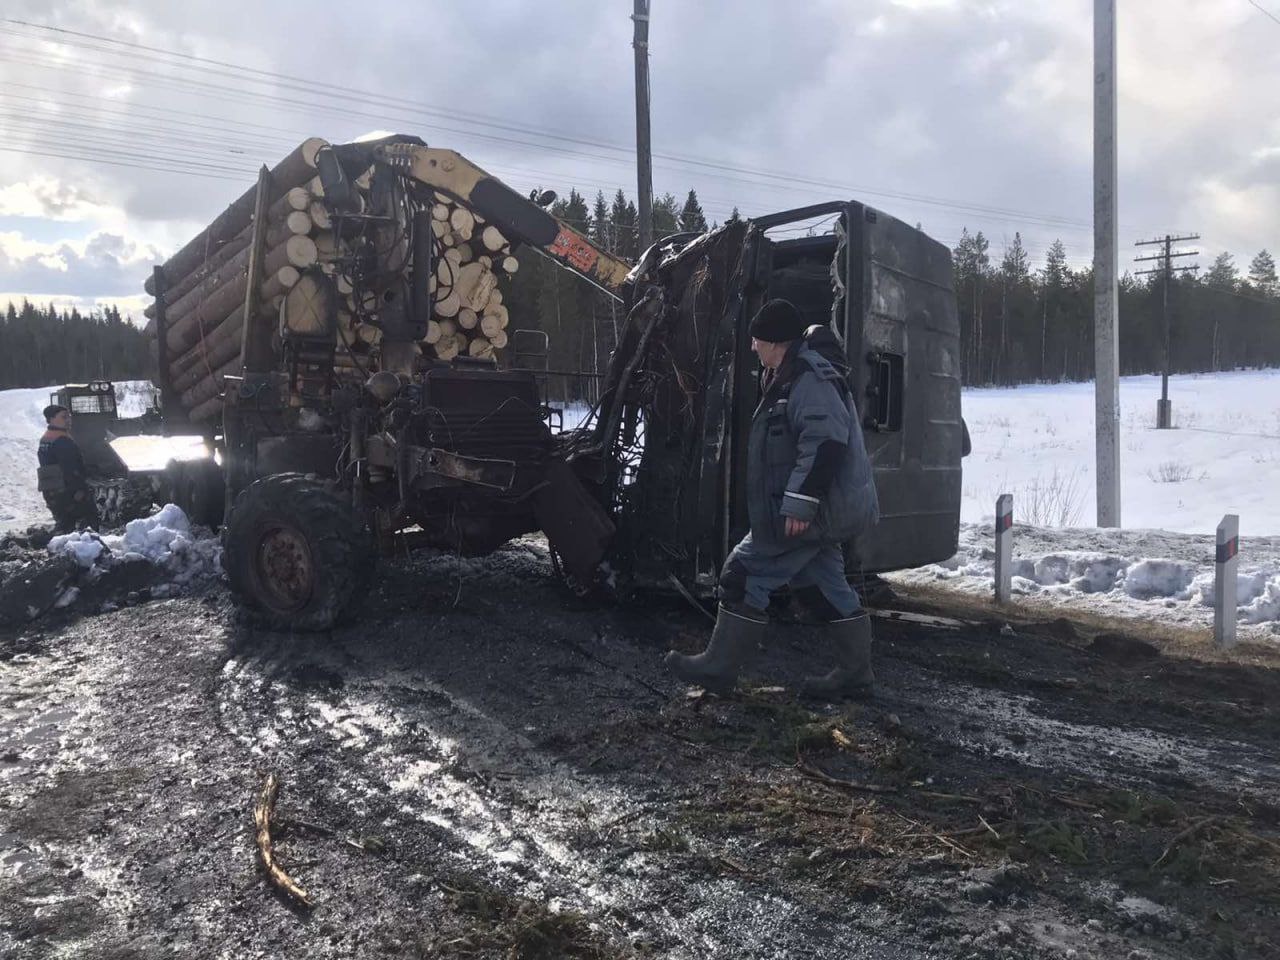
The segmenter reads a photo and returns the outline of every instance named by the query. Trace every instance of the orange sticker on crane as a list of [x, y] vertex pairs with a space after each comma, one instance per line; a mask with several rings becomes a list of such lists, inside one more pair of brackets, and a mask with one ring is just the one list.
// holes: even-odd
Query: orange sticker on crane
[[589, 273], [595, 265], [599, 257], [599, 252], [582, 237], [563, 225], [549, 248], [551, 254], [563, 260], [573, 267], [585, 273]]

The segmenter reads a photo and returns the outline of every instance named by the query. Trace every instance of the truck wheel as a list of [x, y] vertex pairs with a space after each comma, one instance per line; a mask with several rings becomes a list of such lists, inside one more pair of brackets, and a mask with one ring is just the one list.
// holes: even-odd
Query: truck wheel
[[232, 589], [244, 605], [257, 612], [270, 628], [293, 631], [321, 631], [331, 628], [344, 612], [367, 591], [374, 560], [371, 537], [362, 519], [341, 494], [315, 476], [293, 473], [275, 474], [255, 481], [238, 496], [224, 530], [223, 564]]
[[183, 500], [179, 504], [192, 522], [216, 531], [223, 522], [225, 487], [221, 470], [213, 460], [188, 461], [184, 466]]

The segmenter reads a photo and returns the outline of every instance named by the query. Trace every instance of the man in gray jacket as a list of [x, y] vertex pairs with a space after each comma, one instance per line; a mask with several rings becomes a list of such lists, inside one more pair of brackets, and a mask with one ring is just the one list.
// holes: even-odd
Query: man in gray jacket
[[870, 662], [871, 631], [869, 618], [845, 576], [842, 543], [872, 526], [878, 520], [878, 502], [872, 472], [846, 375], [847, 367], [841, 346], [827, 327], [817, 326], [807, 329], [800, 311], [787, 300], [768, 301], [750, 323], [752, 346], [762, 364], [763, 397], [753, 416], [748, 448], [747, 495], [750, 531], [728, 556], [720, 576], [720, 603], [715, 629], [706, 651], [693, 657], [670, 652], [665, 663], [678, 678], [719, 693], [732, 691], [742, 665], [759, 644], [767, 627], [766, 609], [772, 592], [788, 584], [826, 621], [820, 630], [835, 652], [837, 666], [825, 676], [806, 679], [802, 691], [813, 696], [867, 696], [875, 680]]

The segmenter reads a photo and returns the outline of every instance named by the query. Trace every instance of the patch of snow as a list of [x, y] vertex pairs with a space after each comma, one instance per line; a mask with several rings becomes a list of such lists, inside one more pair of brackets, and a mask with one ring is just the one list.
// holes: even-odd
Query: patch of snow
[[98, 534], [90, 531], [84, 531], [53, 537], [48, 546], [48, 550], [51, 554], [68, 556], [75, 560], [80, 567], [87, 569], [91, 569], [104, 553], [110, 553], [109, 549]]
[[[1158, 618], [1188, 626], [1211, 626], [1214, 600], [1214, 537], [1149, 530], [1052, 529], [1015, 524], [1011, 588], [1015, 595], [1037, 597], [1061, 607], [1086, 608], [1105, 615], [1143, 619]], [[1241, 559], [1237, 574], [1239, 623], [1263, 627], [1262, 635], [1280, 636], [1280, 538], [1252, 538], [1241, 541]], [[958, 554], [944, 562], [888, 575], [890, 581], [908, 584], [943, 584], [970, 595], [991, 596], [995, 564], [993, 525], [962, 523]]]
[[144, 560], [167, 570], [168, 582], [152, 590], [153, 596], [168, 596], [194, 581], [215, 578], [220, 572], [221, 545], [217, 538], [208, 534], [201, 536], [194, 530], [182, 509], [170, 502], [150, 516], [129, 521], [122, 535], [99, 535], [88, 531], [59, 536], [52, 539], [48, 547], [49, 553], [71, 556], [82, 567], [90, 571], [118, 562]]
[[1131, 597], [1144, 600], [1172, 597], [1186, 600], [1188, 588], [1195, 579], [1196, 567], [1192, 564], [1173, 560], [1144, 558], [1123, 568], [1122, 589]]

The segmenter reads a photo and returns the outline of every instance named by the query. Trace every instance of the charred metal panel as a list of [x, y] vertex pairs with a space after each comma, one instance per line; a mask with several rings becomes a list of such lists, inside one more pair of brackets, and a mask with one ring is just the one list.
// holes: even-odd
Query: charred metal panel
[[549, 430], [543, 421], [536, 379], [531, 371], [497, 371], [490, 367], [464, 368], [443, 366], [428, 370], [424, 377], [420, 412], [414, 419], [411, 441], [425, 447], [436, 447], [479, 458], [497, 458], [521, 461], [540, 461], [549, 454], [552, 440]]
[[[613, 560], [643, 583], [664, 581], [670, 573], [701, 593], [711, 588], [727, 550], [747, 531], [745, 499], [746, 442], [752, 415], [760, 397], [759, 367], [745, 330], [750, 317], [767, 298], [792, 299], [811, 322], [831, 324], [848, 353], [851, 382], [876, 474], [884, 521], [848, 548], [852, 568], [870, 572], [905, 568], [943, 559], [955, 553], [958, 531], [962, 430], [957, 359], [959, 329], [949, 250], [902, 222], [856, 203], [835, 203], [789, 212], [724, 228], [664, 260], [655, 272], [669, 310], [655, 343], [649, 346], [627, 400], [643, 411], [644, 450], [632, 482], [616, 500], [619, 529]], [[773, 241], [767, 228], [833, 213], [841, 215], [834, 235]], [[615, 405], [621, 365], [616, 355], [603, 389], [607, 403]], [[627, 330], [619, 344], [628, 361], [641, 342], [637, 331]]]
[[[852, 203], [848, 220], [848, 266], [850, 306], [860, 309], [860, 316], [850, 313], [849, 352], [854, 391], [864, 422], [864, 435], [875, 472], [881, 507], [880, 525], [850, 547], [851, 558], [865, 572], [900, 569], [943, 560], [955, 554], [958, 538], [963, 427], [960, 415], [959, 328], [950, 250], [903, 222], [871, 208]], [[900, 402], [900, 426], [880, 425], [874, 411], [889, 408], [896, 397]]]
[[[735, 222], [666, 259], [656, 272], [666, 308], [659, 324], [651, 329], [643, 316], [633, 313], [628, 322], [653, 330], [646, 341], [637, 325], [625, 331], [605, 382], [603, 409], [636, 411], [636, 434], [643, 446], [638, 459], [624, 475], [610, 478], [618, 484], [609, 499], [615, 508], [619, 531], [610, 560], [641, 582], [663, 582], [673, 573], [685, 581], [714, 579], [722, 554], [724, 491], [736, 378], [733, 360], [740, 346], [739, 323], [745, 224]], [[621, 354], [631, 366], [632, 350], [644, 353], [626, 382], [625, 397], [615, 395], [624, 384]]]
[[544, 532], [566, 568], [580, 583], [591, 583], [594, 577], [615, 529], [608, 516], [565, 462], [557, 459], [548, 464], [544, 482], [533, 497], [533, 506], [538, 525]]
[[431, 485], [433, 481], [454, 481], [472, 485], [501, 493], [510, 493], [516, 480], [517, 464], [511, 460], [485, 459], [463, 456], [450, 451], [436, 448], [425, 449], [410, 448], [412, 460], [409, 482]]

